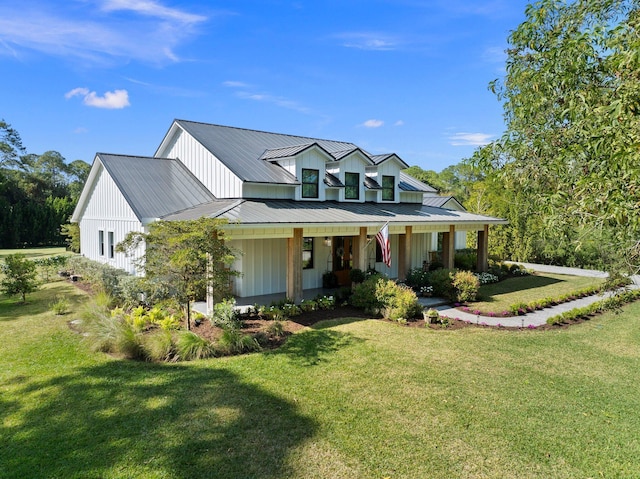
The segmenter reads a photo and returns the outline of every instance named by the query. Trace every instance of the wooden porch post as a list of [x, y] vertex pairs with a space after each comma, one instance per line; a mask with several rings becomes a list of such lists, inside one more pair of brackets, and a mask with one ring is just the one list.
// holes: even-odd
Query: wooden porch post
[[455, 225], [450, 225], [449, 232], [443, 233], [443, 242], [442, 246], [443, 250], [442, 254], [443, 264], [445, 268], [452, 269], [454, 268], [455, 248]]
[[361, 270], [366, 272], [367, 266], [367, 251], [366, 247], [367, 243], [367, 227], [359, 227], [359, 236], [354, 237], [353, 252], [353, 267]]
[[399, 235], [399, 247], [398, 270], [398, 278], [401, 280], [405, 280], [411, 266], [411, 248], [412, 226], [405, 226], [405, 233]]
[[302, 274], [302, 256], [303, 232], [303, 228], [294, 228], [292, 238], [287, 238], [287, 267], [286, 290], [286, 295], [296, 303], [300, 303], [303, 299]]
[[488, 269], [488, 239], [489, 225], [485, 224], [483, 230], [477, 232], [477, 263], [476, 267], [479, 272], [486, 272]]

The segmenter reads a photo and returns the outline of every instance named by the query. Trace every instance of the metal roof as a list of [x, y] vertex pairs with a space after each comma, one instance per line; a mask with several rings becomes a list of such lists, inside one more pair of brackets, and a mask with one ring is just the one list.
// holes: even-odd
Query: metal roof
[[378, 184], [376, 180], [375, 180], [371, 177], [365, 175], [364, 182], [365, 187], [369, 189], [382, 189], [382, 187]]
[[243, 181], [261, 183], [290, 184], [299, 184], [298, 180], [290, 173], [278, 165], [263, 159], [273, 159], [291, 155], [315, 144], [324, 150], [334, 158], [339, 159], [357, 150], [361, 151], [365, 157], [375, 164], [373, 158], [378, 158], [380, 162], [392, 157], [396, 158], [403, 164], [402, 160], [394, 154], [372, 156], [352, 143], [251, 130], [183, 120], [174, 120], [176, 124], [192, 136], [216, 157], [226, 165], [231, 171]]
[[211, 193], [187, 168], [180, 160], [97, 153], [97, 157], [116, 184], [139, 220], [162, 217], [167, 214], [210, 202], [216, 198]]
[[448, 202], [452, 200], [456, 203], [462, 208], [464, 208], [456, 198], [452, 196], [424, 196], [422, 203], [423, 205], [441, 208]]
[[427, 223], [448, 224], [478, 223], [485, 224], [506, 224], [506, 220], [460, 211], [431, 207], [416, 203], [410, 204], [348, 203], [332, 201], [318, 202], [283, 200], [237, 200], [237, 204], [230, 204], [228, 200], [215, 200], [208, 204], [204, 204], [172, 215], [168, 215], [163, 219], [172, 220], [181, 220], [196, 219], [204, 216], [223, 218], [232, 223], [238, 223], [242, 226], [271, 225], [325, 224], [329, 225], [342, 224], [350, 224], [373, 225], [388, 222], [392, 223], [415, 224]]
[[399, 188], [404, 191], [423, 192], [437, 192], [436, 189], [420, 181], [408, 174], [401, 171], [399, 177]]
[[332, 174], [327, 172], [325, 175], [324, 183], [328, 186], [331, 187], [342, 187], [346, 186], [339, 180], [339, 178]]

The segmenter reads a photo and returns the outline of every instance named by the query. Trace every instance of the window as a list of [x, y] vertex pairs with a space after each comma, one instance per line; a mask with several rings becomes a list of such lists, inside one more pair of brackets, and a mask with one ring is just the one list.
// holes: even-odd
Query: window
[[302, 169], [302, 198], [318, 198], [319, 196], [318, 192], [319, 176], [319, 170], [315, 169]]
[[360, 185], [359, 177], [359, 173], [353, 173], [345, 172], [345, 199], [359, 199]]
[[314, 242], [313, 244], [313, 238], [303, 237], [302, 254], [302, 261], [303, 269], [313, 269], [313, 264], [314, 252], [313, 248]]
[[108, 232], [108, 244], [109, 258], [114, 258], [115, 249], [114, 240], [114, 232]]
[[104, 256], [105, 254], [105, 249], [104, 232], [103, 230], [99, 230], [99, 254], [100, 256]]
[[387, 201], [395, 201], [395, 176], [382, 176], [382, 200]]

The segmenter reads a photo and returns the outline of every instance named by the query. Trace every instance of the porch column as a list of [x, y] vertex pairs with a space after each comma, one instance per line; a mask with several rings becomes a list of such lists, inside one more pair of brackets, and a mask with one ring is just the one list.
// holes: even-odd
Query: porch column
[[359, 227], [359, 236], [354, 237], [353, 252], [353, 267], [361, 270], [366, 272], [367, 266], [367, 227]]
[[445, 268], [452, 269], [454, 268], [455, 246], [455, 225], [450, 225], [449, 232], [443, 233], [442, 256], [443, 264]]
[[488, 239], [489, 225], [485, 224], [483, 230], [477, 232], [477, 263], [476, 267], [478, 272], [484, 272], [488, 271]]
[[287, 266], [286, 289], [286, 297], [292, 299], [295, 303], [299, 303], [303, 300], [302, 271], [302, 256], [303, 232], [303, 228], [294, 228], [292, 238], [287, 238]]
[[399, 234], [399, 247], [398, 270], [398, 278], [401, 280], [405, 280], [411, 266], [411, 248], [412, 226], [405, 226], [405, 234]]

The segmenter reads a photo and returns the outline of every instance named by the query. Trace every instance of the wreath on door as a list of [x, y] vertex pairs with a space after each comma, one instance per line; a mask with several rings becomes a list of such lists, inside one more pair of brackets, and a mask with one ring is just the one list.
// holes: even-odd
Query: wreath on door
[[340, 247], [336, 248], [336, 255], [341, 258], [344, 256], [344, 249], [341, 245]]

